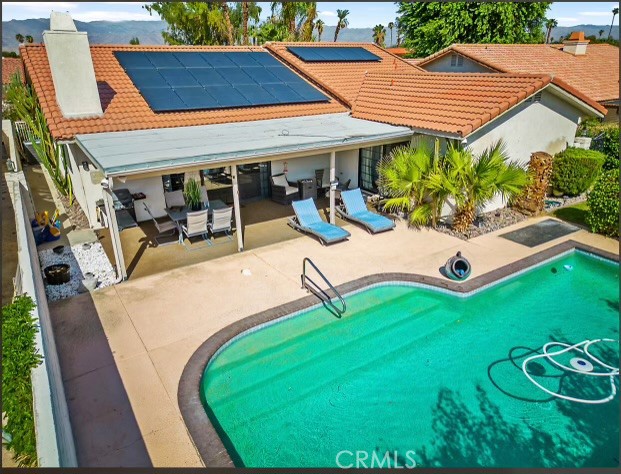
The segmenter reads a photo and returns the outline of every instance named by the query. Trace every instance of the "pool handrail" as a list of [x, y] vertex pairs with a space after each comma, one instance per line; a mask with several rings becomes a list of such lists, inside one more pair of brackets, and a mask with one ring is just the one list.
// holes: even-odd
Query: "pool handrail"
[[[342, 296], [309, 257], [305, 257], [303, 260], [303, 269], [301, 277], [302, 289], [307, 289], [307, 291], [311, 292], [321, 300], [324, 305], [328, 305], [336, 314], [339, 319], [346, 310], [346, 302]], [[333, 298], [313, 280], [307, 276], [306, 267], [306, 263], [309, 263], [333, 292], [340, 301], [342, 308], [337, 307], [333, 302]]]

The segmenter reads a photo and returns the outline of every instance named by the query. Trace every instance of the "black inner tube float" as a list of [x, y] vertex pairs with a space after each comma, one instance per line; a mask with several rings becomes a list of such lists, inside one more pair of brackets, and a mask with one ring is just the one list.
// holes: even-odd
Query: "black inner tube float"
[[471, 266], [467, 259], [462, 256], [459, 250], [456, 255], [448, 259], [445, 265], [444, 269], [447, 277], [453, 280], [461, 281], [466, 279], [470, 276], [471, 270]]

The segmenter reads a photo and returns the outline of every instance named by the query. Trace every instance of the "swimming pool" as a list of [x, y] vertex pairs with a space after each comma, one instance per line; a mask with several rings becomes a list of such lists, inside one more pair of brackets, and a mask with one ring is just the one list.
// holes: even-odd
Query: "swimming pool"
[[[619, 338], [619, 264], [575, 251], [466, 297], [443, 291], [398, 283], [378, 285], [347, 297], [347, 313], [339, 320], [321, 306], [240, 335], [220, 350], [206, 367], [201, 384], [201, 401], [235, 465], [250, 467], [349, 467], [360, 453], [367, 453], [366, 463], [389, 456], [391, 465], [415, 462], [419, 467], [611, 467], [619, 464], [619, 394], [607, 403], [592, 405], [564, 400], [547, 394], [528, 380], [521, 368], [523, 361], [552, 340], [573, 344], [589, 339]], [[609, 379], [562, 371], [538, 360], [528, 371], [550, 389], [584, 398], [602, 398], [610, 393]], [[618, 345], [602, 343], [592, 350], [601, 360], [618, 368]]]

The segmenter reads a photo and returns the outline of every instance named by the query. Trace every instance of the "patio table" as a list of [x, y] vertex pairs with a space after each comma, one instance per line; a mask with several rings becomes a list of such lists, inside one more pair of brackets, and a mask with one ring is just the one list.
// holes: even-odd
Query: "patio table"
[[[165, 208], [167, 215], [176, 223], [179, 234], [180, 242], [182, 238], [182, 232], [181, 223], [187, 219], [187, 214], [189, 211], [186, 205], [182, 207]], [[223, 209], [229, 207], [227, 204], [220, 200], [210, 200], [208, 208], [208, 215], [211, 215], [213, 210]]]

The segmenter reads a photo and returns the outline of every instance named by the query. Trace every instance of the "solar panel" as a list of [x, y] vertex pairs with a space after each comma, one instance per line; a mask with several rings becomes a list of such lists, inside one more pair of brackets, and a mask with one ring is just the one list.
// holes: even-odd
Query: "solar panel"
[[381, 58], [362, 47], [327, 47], [305, 46], [287, 47], [287, 50], [299, 58], [306, 62], [348, 62], [371, 61], [381, 61]]
[[313, 102], [328, 102], [329, 98], [266, 52], [225, 51], [219, 52], [204, 52], [116, 51], [115, 56], [153, 111], [160, 112], [199, 110]]

